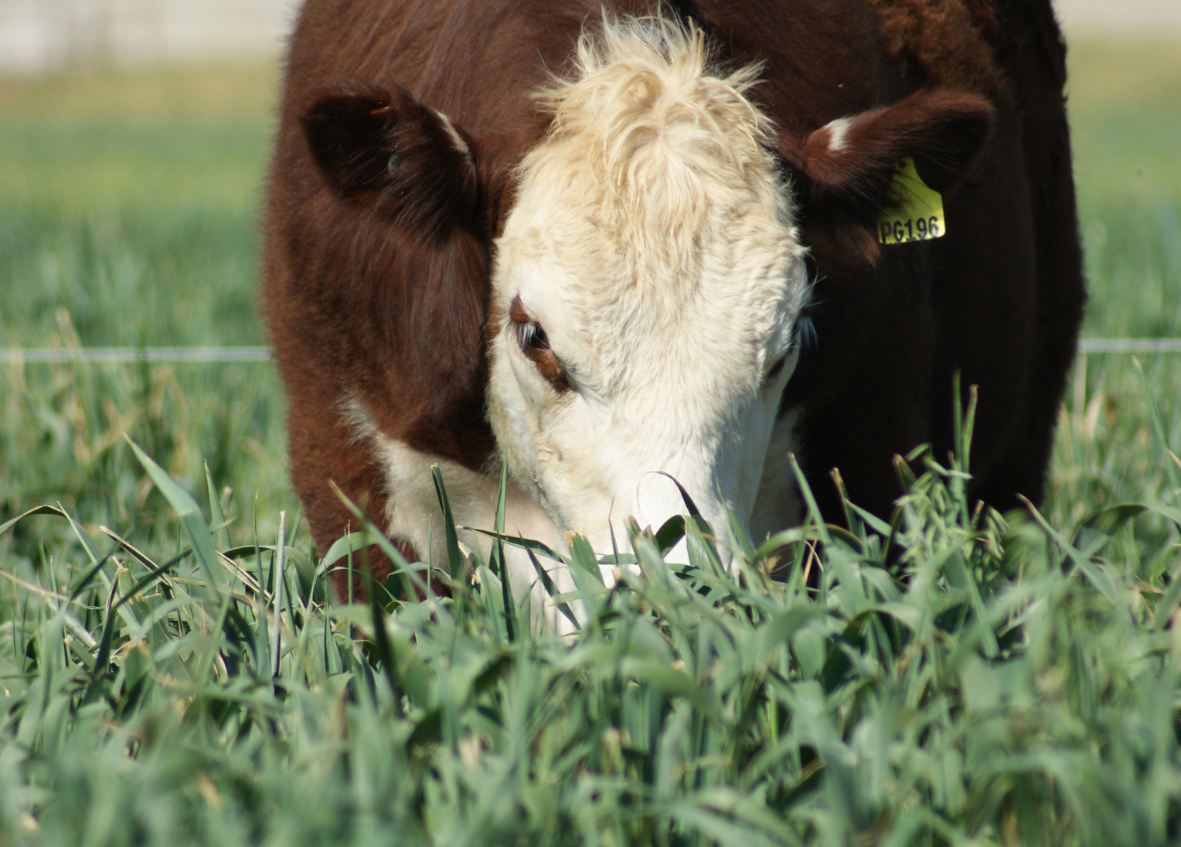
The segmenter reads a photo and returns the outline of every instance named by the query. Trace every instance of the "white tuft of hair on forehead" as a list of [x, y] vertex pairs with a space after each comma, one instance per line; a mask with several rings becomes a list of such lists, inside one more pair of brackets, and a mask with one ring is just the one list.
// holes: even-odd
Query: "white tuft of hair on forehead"
[[744, 66], [724, 77], [712, 66], [703, 33], [692, 21], [687, 29], [661, 18], [628, 18], [621, 20], [606, 17], [601, 32], [584, 31], [578, 43], [574, 74], [568, 79], [557, 78], [553, 88], [538, 95], [554, 115], [551, 136], [576, 135], [588, 143], [600, 140], [606, 164], [613, 167], [635, 155], [640, 147], [677, 125], [696, 127], [697, 140], [707, 147], [741, 135], [748, 144], [711, 149], [712, 154], [732, 155], [735, 166], [742, 166], [742, 148], [765, 141], [769, 122], [745, 95], [758, 80], [761, 64]]
[[758, 79], [762, 65], [747, 65], [724, 75], [712, 65], [703, 32], [692, 23], [686, 28], [662, 18], [616, 18], [605, 16], [598, 31], [585, 30], [578, 43], [573, 73], [537, 95], [553, 118], [546, 142], [523, 163], [522, 172], [560, 169], [596, 185], [601, 222], [638, 261], [636, 280], [697, 279], [697, 267], [645, 268], [653, 261], [689, 262], [699, 256], [701, 236], [711, 209], [719, 204], [710, 192], [720, 182], [741, 183], [750, 169], [765, 167], [771, 124], [745, 95]]

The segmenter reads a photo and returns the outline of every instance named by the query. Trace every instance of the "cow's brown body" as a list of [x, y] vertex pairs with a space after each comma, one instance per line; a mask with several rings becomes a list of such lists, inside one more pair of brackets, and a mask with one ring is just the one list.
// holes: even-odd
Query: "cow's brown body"
[[[803, 208], [802, 229], [816, 268], [813, 318], [818, 335], [789, 384], [782, 408], [801, 408], [799, 455], [823, 506], [835, 516], [838, 503], [827, 473], [839, 466], [853, 500], [885, 515], [898, 493], [891, 458], [927, 441], [942, 455], [951, 445], [952, 373], [961, 368], [964, 385], [979, 384], [979, 411], [972, 455], [976, 494], [1000, 508], [1014, 506], [1018, 494], [1040, 499], [1057, 410], [1085, 302], [1064, 101], [1064, 50], [1048, 0], [861, 0], [770, 0], [742, 3], [682, 0], [675, 10], [700, 22], [729, 61], [766, 63], [756, 97], [781, 129], [805, 134], [832, 120], [897, 101], [922, 88], [941, 87], [982, 95], [996, 107], [995, 132], [947, 207], [948, 235], [937, 241], [883, 248], [874, 262]], [[299, 119], [315, 92], [350, 81], [360, 85], [403, 86], [426, 105], [447, 114], [469, 134], [500, 139], [483, 147], [478, 167], [491, 185], [505, 185], [511, 169], [545, 131], [531, 93], [565, 68], [582, 26], [600, 16], [600, 3], [580, 0], [308, 0], [293, 38], [268, 204], [265, 300], [275, 350], [290, 396], [290, 471], [321, 549], [347, 530], [352, 518], [328, 485], [332, 479], [380, 524], [388, 497], [376, 459], [351, 431], [344, 410], [350, 398], [360, 398], [382, 432], [420, 450], [478, 470], [495, 457], [496, 446], [484, 413], [486, 373], [483, 358], [490, 243], [513, 195], [486, 197], [478, 234], [436, 240], [411, 234], [328, 191], [310, 156]], [[606, 3], [619, 14], [651, 12], [649, 3]]]

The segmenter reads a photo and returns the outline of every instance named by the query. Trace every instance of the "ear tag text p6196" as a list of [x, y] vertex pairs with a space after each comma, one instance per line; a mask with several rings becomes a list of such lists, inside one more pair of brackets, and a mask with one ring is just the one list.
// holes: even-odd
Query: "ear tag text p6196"
[[912, 157], [906, 157], [900, 162], [892, 184], [895, 203], [884, 211], [878, 222], [878, 242], [884, 245], [891, 245], [930, 240], [942, 237], [946, 231], [945, 217], [942, 196], [924, 183], [918, 172]]

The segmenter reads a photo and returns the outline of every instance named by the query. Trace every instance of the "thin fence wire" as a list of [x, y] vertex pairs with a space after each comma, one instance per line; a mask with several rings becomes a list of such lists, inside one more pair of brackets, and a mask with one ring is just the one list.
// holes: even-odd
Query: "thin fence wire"
[[[25, 363], [120, 363], [144, 361], [162, 363], [256, 363], [273, 361], [273, 354], [268, 347], [255, 346], [251, 347], [164, 347], [142, 348], [117, 347], [95, 348], [49, 348], [0, 350], [0, 364]], [[1114, 353], [1181, 353], [1181, 339], [1092, 339], [1080, 340], [1079, 352], [1083, 354]]]
[[1150, 353], [1181, 352], [1181, 339], [1085, 339], [1080, 342], [1079, 349], [1081, 353]]

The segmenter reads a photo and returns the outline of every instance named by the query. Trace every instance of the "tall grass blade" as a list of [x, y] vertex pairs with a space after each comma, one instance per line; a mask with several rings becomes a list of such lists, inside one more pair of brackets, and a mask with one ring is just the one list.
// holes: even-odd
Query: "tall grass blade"
[[558, 600], [559, 593], [551, 577], [541, 565], [532, 549], [525, 548], [531, 563], [547, 595], [552, 599], [560, 613], [569, 621], [575, 631], [581, 630], [581, 625], [567, 602]]
[[281, 638], [286, 556], [286, 511], [280, 511], [279, 526], [274, 554], [272, 601], [274, 624], [273, 638], [271, 646], [272, 678], [280, 677], [281, 657]]
[[505, 530], [505, 507], [507, 495], [507, 454], [502, 461], [502, 470], [500, 478], [495, 516], [495, 527], [496, 537], [493, 544], [492, 555], [492, 572], [498, 575], [501, 582], [503, 610], [507, 639], [510, 643], [515, 641], [516, 617], [516, 609], [513, 599], [509, 572], [502, 538]]
[[1019, 499], [1024, 503], [1037, 524], [1047, 536], [1071, 561], [1085, 576], [1104, 598], [1114, 606], [1119, 606], [1119, 599], [1116, 588], [1108, 576], [1091, 561], [1060, 535], [1045, 519], [1037, 508], [1027, 499], [1018, 494]]
[[210, 525], [213, 529], [218, 549], [227, 550], [231, 547], [226, 519], [221, 506], [220, 500], [207, 463], [204, 466], [210, 509]]
[[221, 591], [220, 566], [213, 537], [195, 501], [161, 468], [134, 443], [128, 439], [128, 443], [136, 457], [155, 485], [172, 507], [190, 539], [205, 580], [204, 590], [216, 603], [221, 604]]
[[52, 515], [62, 517], [66, 517], [66, 513], [61, 509], [53, 506], [43, 505], [28, 510], [14, 518], [0, 525], [0, 535], [2, 535], [10, 529], [29, 517], [41, 515]]
[[1144, 388], [1144, 401], [1147, 407], [1154, 437], [1158, 447], [1164, 460], [1163, 464], [1170, 486], [1173, 491], [1181, 490], [1181, 467], [1169, 460], [1172, 453], [1168, 440], [1167, 431], [1162, 413], [1154, 397], [1154, 393], [1138, 357], [1133, 357], [1133, 365]]
[[450, 577], [453, 583], [459, 585], [464, 581], [466, 567], [459, 546], [455, 521], [447, 495], [441, 471], [437, 465], [432, 465], [431, 469], [437, 496], [444, 519], [444, 530]]

